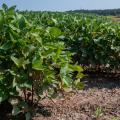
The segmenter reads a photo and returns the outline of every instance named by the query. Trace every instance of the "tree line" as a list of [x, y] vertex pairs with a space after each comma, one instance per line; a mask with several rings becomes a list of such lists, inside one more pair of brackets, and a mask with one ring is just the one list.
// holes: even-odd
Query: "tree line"
[[118, 16], [120, 15], [120, 8], [118, 9], [112, 9], [98, 10], [85, 10], [83, 9], [79, 10], [75, 10], [71, 11], [73, 10], [69, 11], [68, 12], [82, 13], [92, 13], [100, 15], [105, 15], [105, 16], [109, 15]]

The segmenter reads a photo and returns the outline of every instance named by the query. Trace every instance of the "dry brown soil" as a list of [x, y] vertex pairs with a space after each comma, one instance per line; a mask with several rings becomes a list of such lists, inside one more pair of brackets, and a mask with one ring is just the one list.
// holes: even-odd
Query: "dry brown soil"
[[50, 99], [46, 99], [42, 101], [41, 102], [41, 106], [40, 104], [38, 108], [37, 106], [33, 119], [34, 120], [120, 120], [120, 82], [119, 78], [111, 78], [99, 75], [93, 76], [95, 75], [92, 76], [83, 78], [82, 81], [83, 82], [85, 83], [85, 87], [84, 90], [77, 91], [79, 92], [74, 95], [71, 95], [71, 93], [67, 94], [65, 98], [57, 98], [52, 101]]

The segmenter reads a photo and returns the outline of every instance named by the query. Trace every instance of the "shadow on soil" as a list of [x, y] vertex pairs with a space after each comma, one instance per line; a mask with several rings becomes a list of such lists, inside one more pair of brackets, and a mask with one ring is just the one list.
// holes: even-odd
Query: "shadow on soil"
[[52, 112], [50, 111], [52, 110], [46, 109], [50, 107], [48, 105], [47, 108], [41, 104], [35, 108], [37, 109], [35, 110], [37, 114], [40, 114], [45, 117], [51, 117]]
[[95, 88], [93, 87], [100, 89], [105, 88], [109, 89], [120, 88], [120, 74], [111, 73], [107, 73], [93, 72], [85, 72], [86, 76], [85, 77], [81, 79], [81, 83], [82, 81], [85, 85], [85, 89], [84, 87], [85, 90], [91, 88]]

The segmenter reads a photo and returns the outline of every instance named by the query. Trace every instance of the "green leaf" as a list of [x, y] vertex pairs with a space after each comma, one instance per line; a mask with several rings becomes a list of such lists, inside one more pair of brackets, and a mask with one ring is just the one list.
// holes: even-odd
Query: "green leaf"
[[53, 37], [59, 37], [61, 34], [61, 30], [59, 28], [53, 27], [49, 29], [50, 35]]
[[69, 65], [70, 68], [74, 71], [82, 72], [83, 70], [83, 68], [81, 66], [77, 65]]
[[25, 81], [25, 82], [20, 84], [20, 83], [16, 86], [19, 86], [19, 88], [26, 88], [31, 89], [32, 88], [32, 84], [29, 82]]
[[0, 103], [8, 98], [8, 94], [7, 94], [3, 91], [0, 90]]
[[5, 10], [5, 12], [8, 8], [8, 7], [4, 2], [2, 6], [3, 10]]
[[19, 21], [19, 28], [22, 29], [26, 27], [25, 18], [22, 16]]
[[23, 58], [19, 59], [13, 56], [11, 56], [12, 61], [19, 67], [21, 67], [23, 62], [23, 59], [21, 59]]
[[71, 83], [71, 81], [67, 76], [63, 76], [62, 79], [63, 83], [63, 87], [70, 87]]
[[12, 49], [12, 43], [9, 41], [5, 43], [0, 47], [0, 49], [5, 50], [5, 51], [10, 49], [11, 47]]
[[76, 76], [77, 79], [81, 79], [82, 78], [86, 76], [82, 73], [78, 73]]
[[19, 107], [17, 106], [13, 106], [12, 115], [14, 116], [18, 115], [21, 111]]
[[32, 68], [36, 70], [43, 70], [43, 68], [42, 61], [43, 63], [42, 59], [34, 59], [32, 63]]
[[62, 81], [64, 85], [68, 87], [69, 85], [70, 87], [71, 81], [71, 80], [69, 76], [69, 70], [67, 65], [63, 66], [65, 67], [61, 67], [60, 72], [60, 76]]
[[7, 11], [7, 14], [10, 15], [14, 15], [16, 6], [14, 6], [10, 7]]
[[12, 30], [18, 33], [20, 33], [20, 29], [11, 24], [9, 24], [9, 28], [10, 26], [12, 32]]
[[15, 76], [18, 74], [14, 73], [16, 72], [10, 69], [6, 70], [8, 72], [12, 75]]
[[24, 60], [24, 58], [19, 58], [19, 59], [13, 56], [11, 56], [11, 59], [15, 64], [18, 68], [23, 67], [25, 67], [26, 64], [29, 64], [29, 61], [28, 60]]
[[0, 13], [0, 30], [3, 26], [4, 22], [4, 16], [1, 10]]
[[4, 78], [4, 75], [0, 73], [0, 80], [1, 82]]
[[74, 85], [75, 83], [75, 87], [79, 90], [82, 90], [84, 87], [85, 86], [84, 83], [80, 82], [80, 79], [76, 80], [75, 79]]

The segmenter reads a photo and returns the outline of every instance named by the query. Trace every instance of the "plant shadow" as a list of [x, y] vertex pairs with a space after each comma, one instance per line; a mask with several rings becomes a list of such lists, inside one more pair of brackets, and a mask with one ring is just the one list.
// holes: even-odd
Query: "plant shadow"
[[50, 108], [50, 106], [46, 106], [48, 107], [41, 105], [43, 104], [40, 104], [36, 106], [35, 112], [36, 114], [40, 114], [45, 117], [51, 117], [52, 111], [48, 108]]
[[81, 79], [81, 83], [82, 81], [85, 85], [84, 89], [86, 90], [90, 88], [96, 88], [100, 89], [105, 88], [109, 89], [120, 88], [120, 74], [108, 73], [94, 72], [89, 72], [85, 73], [87, 75]]

